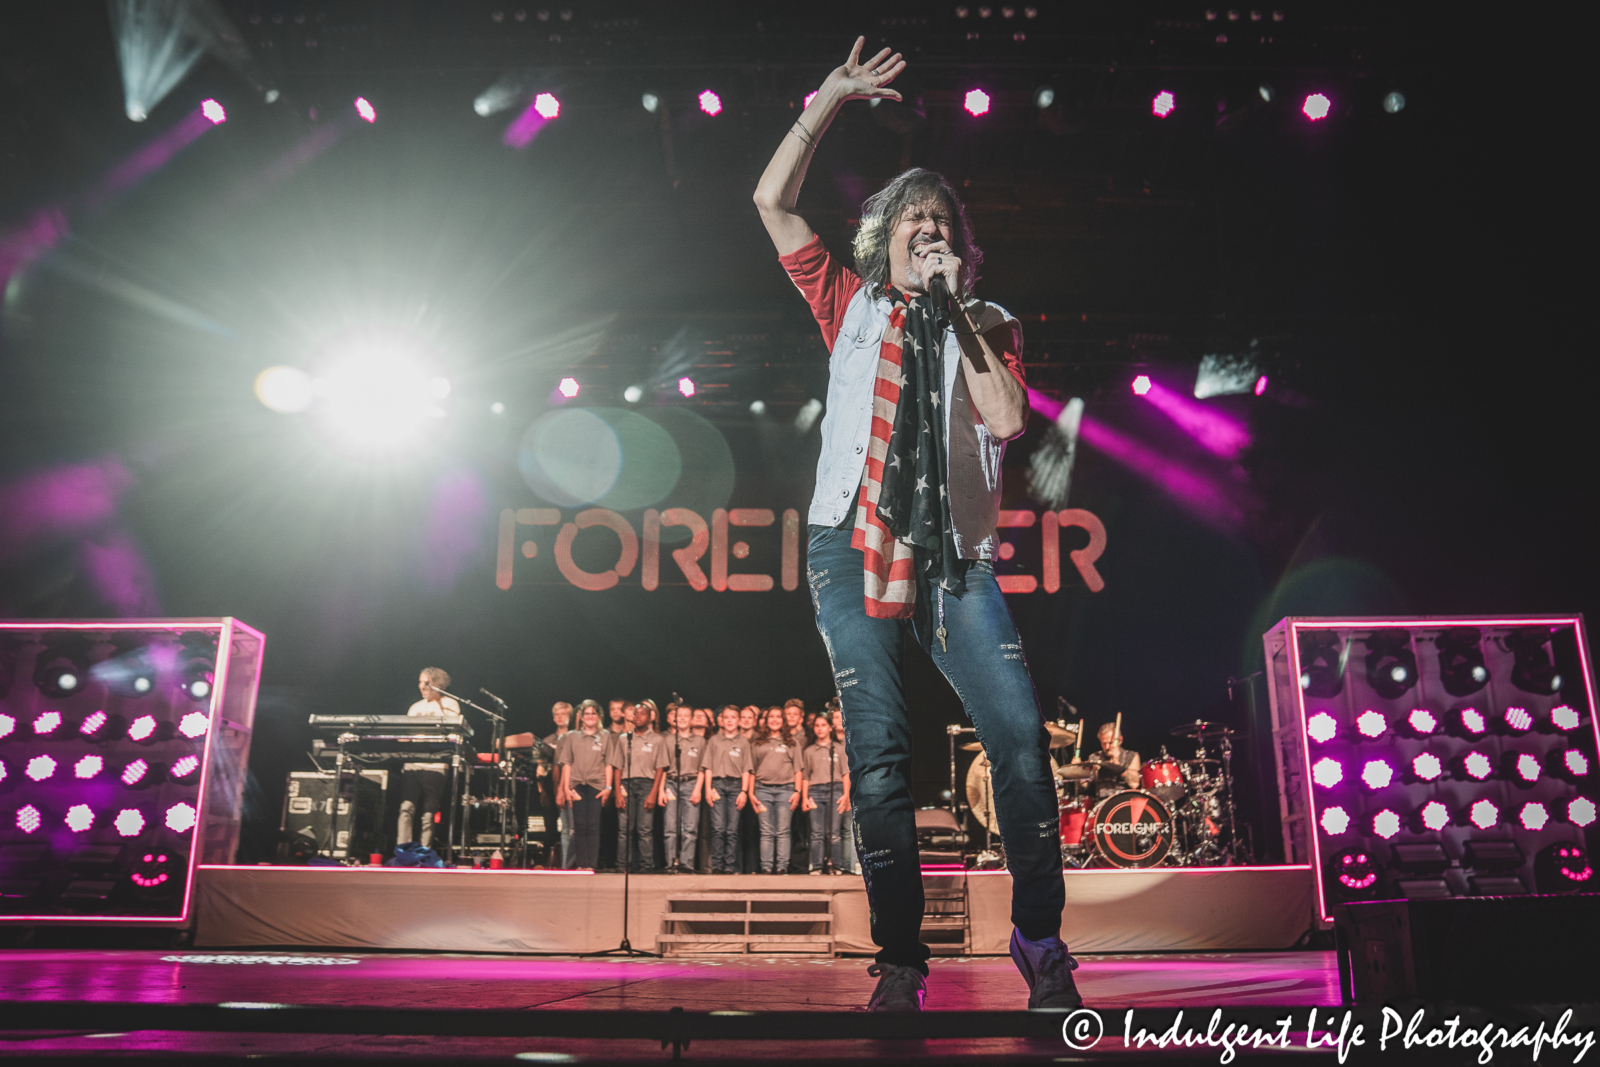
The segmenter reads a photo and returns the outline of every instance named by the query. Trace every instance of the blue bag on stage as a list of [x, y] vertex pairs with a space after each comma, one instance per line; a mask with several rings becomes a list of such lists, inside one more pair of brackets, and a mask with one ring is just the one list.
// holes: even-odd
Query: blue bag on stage
[[442, 868], [446, 866], [443, 861], [431, 848], [412, 842], [396, 846], [394, 857], [385, 865], [397, 867], [409, 867]]

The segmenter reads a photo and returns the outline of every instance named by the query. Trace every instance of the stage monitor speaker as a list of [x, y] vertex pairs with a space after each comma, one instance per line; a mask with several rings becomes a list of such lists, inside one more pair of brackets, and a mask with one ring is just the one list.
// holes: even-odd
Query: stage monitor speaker
[[1600, 995], [1600, 970], [1583, 966], [1552, 966], [1552, 960], [1583, 961], [1600, 953], [1600, 894], [1561, 895], [1360, 902], [1334, 906], [1341, 974], [1357, 1005], [1392, 1004], [1406, 999], [1488, 1005], [1590, 1001]]
[[289, 772], [282, 825], [282, 859], [291, 860], [297, 855], [316, 855], [336, 859], [351, 857], [364, 861], [372, 853], [381, 851], [384, 838], [382, 823], [387, 772], [378, 769], [344, 774], [338, 809], [338, 833], [336, 839], [330, 840], [332, 826], [334, 774], [327, 772]]

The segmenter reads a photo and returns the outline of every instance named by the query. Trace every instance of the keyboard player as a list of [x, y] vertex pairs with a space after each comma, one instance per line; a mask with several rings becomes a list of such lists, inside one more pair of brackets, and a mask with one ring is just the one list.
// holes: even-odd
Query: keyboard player
[[[431, 846], [435, 822], [445, 792], [449, 763], [406, 762], [402, 767], [398, 835], [398, 844], [417, 842], [426, 847]], [[420, 672], [418, 683], [421, 699], [411, 705], [406, 715], [434, 718], [458, 722], [463, 721], [460, 706], [454, 698], [442, 696], [439, 690], [448, 688], [451, 680], [447, 672], [437, 667], [427, 667]], [[420, 832], [414, 835], [414, 822], [420, 806], [422, 818]]]

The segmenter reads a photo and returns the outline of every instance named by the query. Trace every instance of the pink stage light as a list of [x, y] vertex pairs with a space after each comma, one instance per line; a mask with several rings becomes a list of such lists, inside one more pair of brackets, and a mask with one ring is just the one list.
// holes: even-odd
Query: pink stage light
[[1345, 833], [1348, 829], [1350, 824], [1350, 818], [1347, 812], [1340, 806], [1331, 806], [1324, 809], [1320, 819], [1320, 824], [1325, 833], [1335, 836]]
[[142, 781], [149, 770], [149, 764], [143, 759], [136, 759], [125, 767], [120, 777], [124, 785], [131, 787]]
[[581, 390], [581, 385], [575, 378], [569, 376], [561, 379], [558, 385], [558, 391], [564, 398], [571, 399], [577, 397]]
[[1493, 764], [1486, 755], [1480, 752], [1471, 752], [1463, 759], [1463, 768], [1471, 778], [1481, 781], [1487, 779], [1493, 771]]
[[51, 777], [55, 772], [57, 764], [53, 758], [47, 755], [38, 755], [28, 761], [25, 772], [28, 778], [36, 782], [42, 781]]
[[1589, 769], [1589, 763], [1586, 756], [1580, 751], [1569, 749], [1564, 752], [1562, 759], [1563, 765], [1568, 773], [1577, 777], [1587, 776]]
[[0, 760], [0, 782], [4, 782], [8, 776], [9, 772], [7, 767], [3, 760]]
[[80, 803], [72, 806], [68, 811], [65, 818], [65, 822], [69, 829], [76, 833], [84, 833], [92, 828], [94, 821], [94, 813], [88, 805]]
[[1581, 715], [1568, 705], [1561, 705], [1551, 708], [1550, 717], [1552, 724], [1562, 731], [1570, 731], [1577, 728], [1582, 722]]
[[1377, 738], [1385, 732], [1388, 726], [1386, 718], [1379, 712], [1372, 710], [1367, 710], [1357, 717], [1356, 724], [1359, 733], [1368, 738]]
[[818, 94], [818, 90], [813, 90], [805, 95], [803, 101], [803, 107], [809, 107], [813, 100]]
[[109, 718], [104, 710], [98, 710], [86, 717], [80, 725], [80, 734], [86, 737], [91, 737], [104, 727]]
[[1250, 442], [1249, 433], [1243, 425], [1210, 405], [1192, 399], [1152, 381], [1146, 376], [1140, 377], [1146, 383], [1142, 392], [1136, 385], [1135, 392], [1149, 401], [1205, 450], [1224, 459], [1234, 459]]
[[1596, 821], [1597, 813], [1596, 804], [1586, 797], [1577, 797], [1568, 802], [1566, 813], [1568, 821], [1575, 826], [1585, 829]]
[[104, 759], [100, 755], [92, 754], [84, 756], [78, 760], [74, 767], [75, 777], [79, 779], [89, 779], [99, 775], [104, 768]]
[[1545, 805], [1539, 802], [1530, 802], [1523, 805], [1518, 817], [1520, 825], [1525, 829], [1531, 831], [1540, 831], [1550, 822], [1550, 815]]
[[1363, 873], [1358, 874], [1342, 870], [1338, 876], [1338, 881], [1347, 888], [1359, 890], [1368, 888], [1377, 882], [1377, 872], [1371, 868], [1369, 857], [1363, 853], [1353, 854], [1346, 854], [1342, 857], [1341, 867], [1365, 868]]
[[172, 779], [177, 780], [187, 777], [198, 769], [201, 761], [197, 755], [190, 754], [182, 757], [173, 763], [169, 771], [169, 775]]
[[1431, 781], [1439, 777], [1443, 772], [1443, 765], [1440, 759], [1434, 754], [1424, 752], [1413, 758], [1411, 765], [1413, 773], [1420, 781]]
[[1507, 727], [1515, 732], [1521, 733], [1530, 730], [1534, 723], [1532, 715], [1523, 707], [1510, 707], [1505, 710], [1504, 721]]
[[1479, 737], [1487, 731], [1487, 723], [1483, 715], [1474, 708], [1465, 708], [1458, 713], [1459, 721], [1464, 732]]
[[1439, 726], [1437, 717], [1430, 710], [1418, 708], [1411, 711], [1407, 718], [1407, 722], [1411, 729], [1421, 735], [1427, 735], [1436, 732]]
[[194, 711], [184, 715], [179, 724], [179, 731], [183, 736], [193, 739], [205, 735], [209, 728], [209, 716], [206, 712]]
[[27, 834], [31, 834], [37, 831], [42, 824], [42, 816], [38, 808], [31, 804], [27, 804], [16, 812], [15, 824], [20, 831]]
[[219, 125], [226, 121], [226, 113], [224, 107], [214, 99], [205, 99], [200, 106], [201, 114], [214, 125]]
[[1390, 764], [1382, 760], [1374, 760], [1366, 762], [1361, 774], [1361, 779], [1368, 789], [1377, 790], [1388, 787], [1392, 783], [1394, 776], [1394, 770]]
[[121, 837], [134, 837], [142, 833], [147, 823], [142, 813], [138, 809], [130, 808], [121, 810], [114, 821], [114, 827]]
[[1523, 782], [1530, 783], [1537, 781], [1540, 774], [1540, 764], [1536, 757], [1528, 753], [1522, 753], [1517, 756], [1514, 767], [1517, 775]]
[[369, 123], [375, 123], [376, 117], [376, 111], [373, 105], [364, 97], [358, 97], [354, 102], [354, 108], [358, 116], [363, 120]]
[[717, 116], [723, 109], [723, 105], [719, 95], [714, 91], [707, 89], [698, 94], [698, 104], [703, 113], [709, 116]]
[[186, 832], [192, 829], [196, 823], [197, 815], [195, 807], [187, 802], [181, 802], [168, 809], [165, 815], [165, 824], [171, 830], [178, 833]]
[[1343, 767], [1336, 759], [1326, 757], [1316, 762], [1312, 769], [1312, 776], [1316, 784], [1324, 788], [1330, 788], [1338, 784], [1343, 778]]
[[1152, 385], [1151, 379], [1146, 375], [1139, 375], [1133, 380], [1131, 388], [1136, 395], [1143, 396], [1150, 392]]
[[690, 377], [684, 376], [679, 379], [677, 385], [678, 390], [683, 397], [687, 398], [691, 398], [696, 395], [697, 388], [695, 383]]
[[1175, 110], [1175, 96], [1171, 91], [1161, 90], [1153, 97], [1151, 103], [1151, 111], [1154, 116], [1165, 119]]
[[0, 713], [0, 739], [10, 736], [15, 731], [16, 721], [14, 717], [8, 714]]
[[1257, 380], [1254, 387], [1254, 395], [1258, 396], [1262, 396], [1267, 388], [1269, 381], [1267, 375], [1262, 375]]
[[963, 106], [966, 111], [974, 117], [980, 117], [988, 113], [990, 109], [991, 101], [990, 95], [980, 89], [972, 89], [965, 94]]
[[1480, 799], [1472, 804], [1469, 810], [1469, 817], [1472, 824], [1480, 829], [1488, 830], [1499, 823], [1499, 809], [1493, 802], [1487, 799]]
[[1331, 740], [1337, 735], [1338, 729], [1336, 720], [1327, 711], [1320, 711], [1311, 716], [1307, 723], [1307, 733], [1315, 741], [1319, 743], [1325, 743]]
[[1442, 802], [1435, 800], [1425, 803], [1420, 811], [1421, 822], [1426, 829], [1436, 832], [1441, 831], [1447, 827], [1450, 821], [1448, 810]]
[[561, 107], [559, 100], [550, 92], [541, 92], [535, 96], [533, 103], [534, 110], [542, 117], [547, 120], [555, 119], [559, 115]]
[[1384, 809], [1375, 815], [1372, 822], [1373, 834], [1385, 840], [1389, 840], [1398, 834], [1401, 829], [1401, 817], [1391, 809]]
[[148, 739], [156, 731], [157, 722], [153, 715], [146, 714], [136, 719], [130, 726], [128, 732], [128, 737], [135, 741], [142, 741]]
[[51, 734], [61, 725], [63, 720], [60, 712], [51, 710], [42, 713], [33, 720], [32, 727], [34, 734], [38, 736], [45, 736]]
[[1301, 111], [1312, 121], [1319, 121], [1327, 117], [1331, 110], [1331, 99], [1322, 93], [1314, 93], [1306, 96]]

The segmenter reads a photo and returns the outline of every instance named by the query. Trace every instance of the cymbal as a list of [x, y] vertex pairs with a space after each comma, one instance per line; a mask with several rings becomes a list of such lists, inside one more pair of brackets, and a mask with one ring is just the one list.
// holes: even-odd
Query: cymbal
[[1234, 731], [1222, 724], [1197, 720], [1175, 728], [1170, 731], [1171, 736], [1184, 737], [1194, 739], [1214, 737], [1232, 736]]
[[1050, 748], [1063, 747], [1076, 741], [1077, 733], [1076, 728], [1064, 728], [1046, 721], [1045, 726], [1050, 738]]
[[1057, 768], [1055, 777], [1064, 780], [1084, 780], [1093, 778], [1096, 774], [1096, 764], [1071, 764]]
[[974, 741], [957, 747], [962, 751], [973, 752], [979, 752], [983, 751], [983, 746], [978, 742]]

